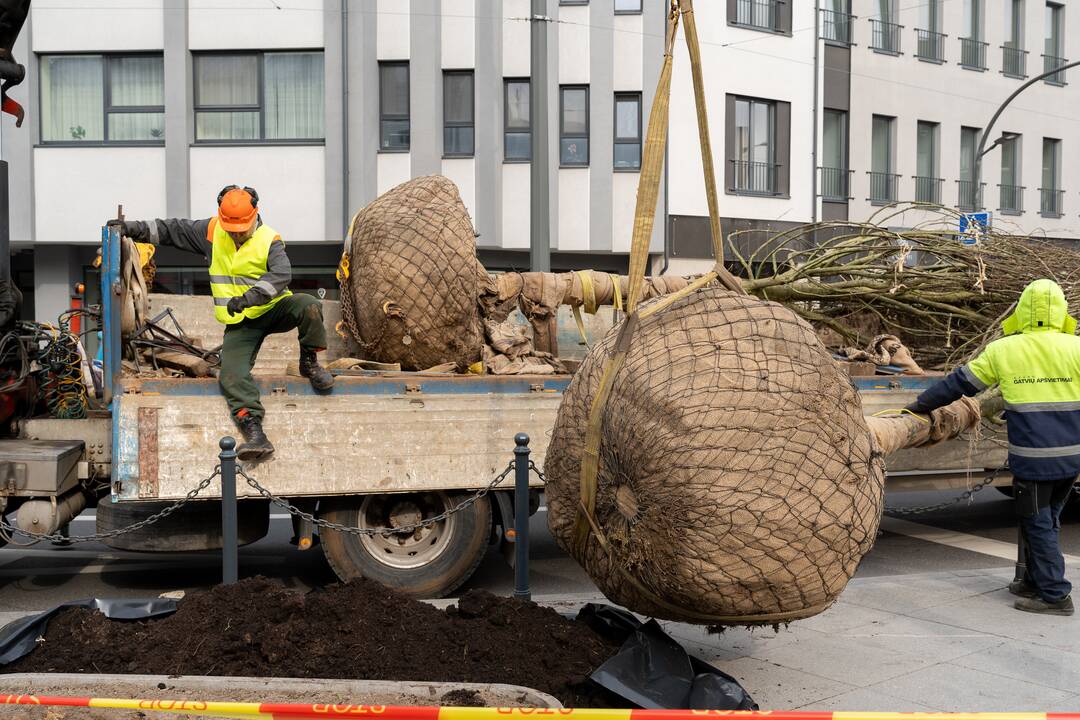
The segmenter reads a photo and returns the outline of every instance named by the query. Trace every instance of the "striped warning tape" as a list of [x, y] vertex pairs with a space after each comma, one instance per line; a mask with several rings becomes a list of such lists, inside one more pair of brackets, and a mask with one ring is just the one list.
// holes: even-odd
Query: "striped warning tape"
[[991, 713], [928, 713], [761, 711], [589, 709], [437, 707], [336, 704], [286, 704], [169, 700], [34, 696], [30, 695], [0, 695], [0, 704], [98, 708], [181, 713], [200, 717], [279, 720], [287, 720], [366, 717], [382, 720], [532, 720], [545, 717], [573, 717], [582, 720], [701, 720], [708, 717], [765, 718], [772, 720], [1080, 720], [1080, 713], [1003, 712]]

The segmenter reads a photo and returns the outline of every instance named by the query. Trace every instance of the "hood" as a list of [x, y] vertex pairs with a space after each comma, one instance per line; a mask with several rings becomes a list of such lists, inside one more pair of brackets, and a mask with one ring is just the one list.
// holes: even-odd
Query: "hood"
[[1063, 291], [1057, 283], [1049, 279], [1040, 279], [1030, 283], [1023, 291], [1014, 311], [1001, 325], [1005, 335], [1020, 333], [1054, 331], [1069, 334], [1075, 334], [1077, 321], [1068, 314], [1068, 306]]

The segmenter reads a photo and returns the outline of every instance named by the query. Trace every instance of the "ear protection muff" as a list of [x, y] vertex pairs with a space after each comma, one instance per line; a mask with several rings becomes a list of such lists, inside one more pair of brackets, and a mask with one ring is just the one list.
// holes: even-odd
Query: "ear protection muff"
[[230, 191], [236, 189], [241, 189], [248, 193], [251, 198], [252, 206], [256, 208], [258, 207], [259, 197], [257, 192], [254, 188], [247, 186], [242, 187], [234, 184], [230, 184], [221, 189], [217, 197], [217, 204], [220, 205], [225, 195]]

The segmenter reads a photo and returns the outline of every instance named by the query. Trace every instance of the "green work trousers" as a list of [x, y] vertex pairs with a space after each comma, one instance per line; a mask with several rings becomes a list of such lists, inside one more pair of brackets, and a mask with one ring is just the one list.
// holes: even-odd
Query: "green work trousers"
[[262, 316], [226, 326], [220, 355], [221, 361], [219, 377], [220, 388], [227, 401], [231, 415], [235, 417], [240, 410], [247, 410], [250, 415], [261, 420], [264, 414], [259, 391], [251, 372], [264, 339], [269, 335], [299, 329], [299, 344], [301, 349], [322, 350], [327, 347], [327, 338], [323, 318], [321, 301], [311, 295], [295, 294], [284, 298]]

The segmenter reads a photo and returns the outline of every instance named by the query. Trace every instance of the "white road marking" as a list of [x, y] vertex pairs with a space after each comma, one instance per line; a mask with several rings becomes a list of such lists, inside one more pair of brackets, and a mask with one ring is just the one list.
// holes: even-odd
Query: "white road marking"
[[[887, 516], [882, 519], [881, 530], [955, 548], [1012, 561], [1017, 559], [1017, 549], [1015, 543], [996, 540], [975, 535], [938, 528], [897, 518]], [[1066, 562], [1073, 563], [1080, 563], [1080, 556], [1072, 555], [1064, 555]]]

